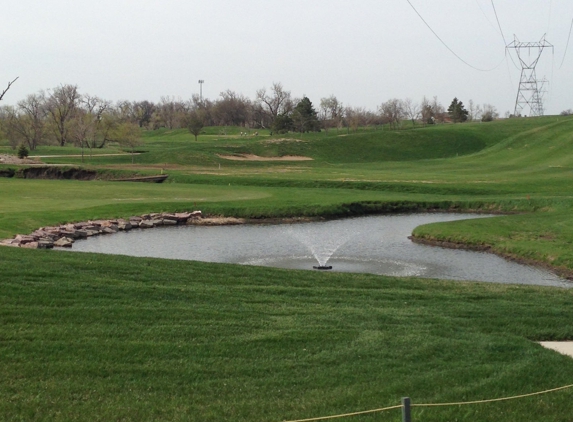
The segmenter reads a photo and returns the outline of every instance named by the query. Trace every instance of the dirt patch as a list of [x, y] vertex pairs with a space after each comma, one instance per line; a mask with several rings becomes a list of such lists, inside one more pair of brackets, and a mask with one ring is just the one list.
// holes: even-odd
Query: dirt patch
[[229, 160], [240, 161], [307, 161], [314, 160], [310, 157], [300, 156], [291, 156], [269, 157], [263, 157], [251, 154], [222, 155], [218, 153], [218, 157]]
[[77, 180], [95, 180], [98, 175], [97, 171], [74, 168], [65, 169], [56, 167], [29, 167], [31, 168], [26, 168], [16, 171], [16, 177], [28, 179], [54, 179]]
[[34, 159], [28, 158], [21, 159], [14, 155], [6, 154], [0, 154], [0, 164], [41, 164], [42, 162], [38, 160]]

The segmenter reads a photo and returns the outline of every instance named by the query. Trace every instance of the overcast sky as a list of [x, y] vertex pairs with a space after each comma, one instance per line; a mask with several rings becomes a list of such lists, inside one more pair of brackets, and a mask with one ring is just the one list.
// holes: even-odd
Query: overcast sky
[[[505, 46], [497, 24], [491, 0], [409, 0], [444, 42], [465, 61], [477, 68], [496, 70], [483, 72], [472, 69], [457, 58], [437, 39], [405, 0], [236, 0], [66, 0], [0, 0], [0, 91], [16, 76], [20, 78], [5, 96], [3, 104], [14, 104], [29, 94], [66, 84], [77, 84], [81, 92], [112, 100], [159, 100], [161, 96], [174, 96], [185, 100], [199, 92], [198, 79], [204, 79], [203, 96], [215, 100], [221, 91], [230, 89], [253, 99], [257, 89], [279, 82], [296, 97], [307, 95], [317, 107], [321, 98], [334, 95], [345, 104], [373, 109], [390, 98], [411, 98], [419, 102], [423, 96], [437, 97], [447, 107], [455, 95], [467, 105], [468, 101], [493, 104], [501, 114], [514, 109], [520, 72], [509, 59], [504, 60]], [[545, 33], [555, 48], [544, 52], [537, 68], [537, 78], [546, 77], [551, 83], [545, 98], [546, 115], [573, 108], [573, 39], [561, 67], [573, 14], [573, 0], [498, 0], [494, 2], [506, 42], [512, 42], [514, 34], [522, 41], [539, 41]]]

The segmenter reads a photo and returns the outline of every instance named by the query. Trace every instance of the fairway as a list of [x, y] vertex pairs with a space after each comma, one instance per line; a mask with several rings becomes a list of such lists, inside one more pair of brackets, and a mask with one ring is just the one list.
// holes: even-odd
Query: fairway
[[46, 211], [60, 210], [65, 211], [83, 209], [98, 206], [111, 206], [119, 204], [131, 204], [141, 202], [149, 203], [158, 202], [188, 203], [187, 206], [192, 208], [194, 203], [209, 202], [242, 201], [250, 201], [272, 196], [262, 190], [247, 187], [233, 188], [226, 186], [218, 186], [214, 187], [199, 185], [195, 186], [171, 184], [161, 185], [149, 183], [116, 183], [112, 185], [108, 182], [93, 181], [88, 184], [84, 182], [55, 180], [10, 180], [5, 178], [0, 180], [0, 189], [6, 197], [11, 196], [18, 197], [17, 201], [3, 201], [0, 205], [0, 213], [12, 213], [30, 211], [39, 203], [46, 204], [41, 207]]
[[[541, 346], [536, 342], [573, 340], [573, 289], [550, 288], [290, 270], [233, 265], [0, 247], [0, 420], [284, 421], [332, 415], [397, 405], [407, 395], [416, 403], [451, 403], [521, 395], [573, 384], [573, 360]], [[263, 130], [258, 137], [240, 137], [236, 129], [207, 128], [196, 143], [186, 131], [148, 131], [133, 165], [131, 156], [75, 157], [77, 148], [40, 147], [34, 155], [65, 155], [43, 159], [48, 163], [76, 166], [98, 171], [102, 180], [92, 181], [0, 178], [0, 239], [30, 232], [41, 226], [150, 213], [201, 210], [205, 215], [242, 217], [256, 221], [294, 217], [337, 218], [371, 214], [428, 211], [501, 213], [497, 218], [437, 223], [416, 228], [413, 235], [426, 241], [475, 248], [548, 268], [567, 277], [573, 275], [573, 118], [551, 116], [398, 130], [367, 129], [272, 136]], [[413, 421], [569, 421], [573, 410], [573, 388], [542, 395], [479, 405], [413, 408]], [[162, 170], [170, 176], [164, 184], [110, 182], [105, 177], [159, 174]], [[226, 160], [219, 155], [306, 156], [313, 161], [268, 161]], [[399, 410], [348, 418], [357, 421], [400, 421]]]

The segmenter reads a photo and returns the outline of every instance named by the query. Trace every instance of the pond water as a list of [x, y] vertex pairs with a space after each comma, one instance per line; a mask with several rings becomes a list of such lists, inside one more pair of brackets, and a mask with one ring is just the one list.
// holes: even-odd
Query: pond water
[[570, 287], [571, 283], [549, 272], [508, 261], [489, 253], [458, 250], [416, 244], [407, 238], [417, 226], [429, 223], [488, 217], [465, 214], [433, 214], [420, 214], [375, 216], [299, 224], [219, 226], [181, 226], [129, 231], [77, 241], [71, 250], [88, 252], [240, 264], [312, 270], [312, 266], [323, 265], [333, 266], [333, 271], [370, 273], [395, 276], [413, 276], [417, 277]]

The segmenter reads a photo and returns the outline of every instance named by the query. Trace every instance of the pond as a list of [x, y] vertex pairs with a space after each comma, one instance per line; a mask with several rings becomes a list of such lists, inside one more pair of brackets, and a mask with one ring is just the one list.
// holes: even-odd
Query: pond
[[540, 269], [511, 262], [489, 253], [450, 249], [413, 243], [408, 237], [415, 227], [428, 223], [490, 217], [467, 214], [418, 214], [374, 216], [310, 223], [273, 225], [203, 226], [182, 226], [120, 232], [114, 235], [94, 237], [74, 243], [73, 251], [88, 252], [240, 264], [312, 270], [313, 266], [322, 265], [333, 266], [333, 271], [370, 273], [383, 275], [431, 278], [570, 287], [571, 283], [549, 272]]

